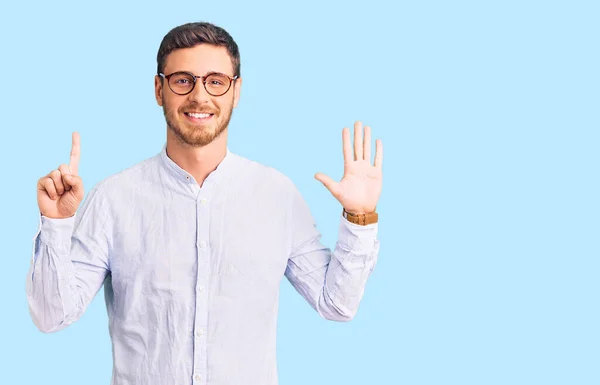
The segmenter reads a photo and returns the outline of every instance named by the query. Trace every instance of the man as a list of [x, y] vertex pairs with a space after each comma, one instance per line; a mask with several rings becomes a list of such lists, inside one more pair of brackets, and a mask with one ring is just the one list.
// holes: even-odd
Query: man
[[353, 150], [348, 128], [343, 130], [344, 177], [339, 184], [323, 174], [315, 175], [342, 204], [338, 239], [333, 253], [320, 243], [320, 236], [307, 205], [291, 181], [275, 170], [234, 154], [227, 147], [228, 123], [241, 93], [240, 58], [237, 45], [226, 31], [209, 23], [191, 23], [172, 29], [164, 38], [159, 49], [155, 91], [156, 101], [163, 108], [167, 126], [167, 145], [157, 155], [100, 182], [92, 189], [81, 207], [84, 191], [78, 172], [80, 137], [74, 132], [70, 162], [38, 180], [37, 199], [41, 214], [40, 228], [34, 242], [34, 253], [27, 279], [27, 292], [32, 320], [42, 332], [58, 332], [79, 319], [100, 288], [104, 285], [114, 362], [112, 384], [149, 384], [277, 385], [276, 354], [276, 323], [280, 282], [283, 275], [324, 319], [349, 322], [355, 315], [368, 278], [376, 263], [378, 252], [376, 205], [382, 186], [382, 144], [377, 140], [374, 166], [370, 164], [370, 128], [355, 124]]

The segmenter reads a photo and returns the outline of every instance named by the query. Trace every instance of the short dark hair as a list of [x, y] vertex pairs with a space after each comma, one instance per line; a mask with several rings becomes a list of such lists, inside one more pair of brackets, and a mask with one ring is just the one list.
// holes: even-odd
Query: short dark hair
[[167, 56], [176, 49], [191, 48], [200, 44], [209, 44], [226, 48], [231, 59], [234, 73], [233, 76], [241, 76], [240, 69], [240, 55], [238, 47], [236, 43], [229, 33], [224, 29], [208, 22], [195, 22], [181, 25], [174, 28], [166, 34], [162, 41], [157, 54], [157, 73], [163, 72]]

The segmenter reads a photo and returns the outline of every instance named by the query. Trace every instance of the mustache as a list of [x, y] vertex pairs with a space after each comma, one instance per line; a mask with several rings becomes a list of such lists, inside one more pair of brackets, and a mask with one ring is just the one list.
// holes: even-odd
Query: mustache
[[203, 107], [197, 104], [190, 104], [180, 107], [180, 111], [185, 112], [190, 112], [190, 111], [198, 113], [204, 113], [215, 114], [219, 112], [219, 110], [213, 108]]

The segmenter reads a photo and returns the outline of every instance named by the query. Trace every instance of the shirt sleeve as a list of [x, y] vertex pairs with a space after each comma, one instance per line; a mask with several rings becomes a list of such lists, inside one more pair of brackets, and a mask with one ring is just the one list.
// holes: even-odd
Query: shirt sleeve
[[86, 199], [74, 217], [63, 219], [53, 219], [41, 216], [38, 231], [34, 237], [32, 257], [26, 280], [26, 290], [30, 314], [35, 325], [43, 332], [47, 333], [59, 331], [78, 320], [101, 287], [109, 271], [108, 258], [108, 240], [106, 236], [107, 207], [97, 188], [90, 191]]
[[291, 247], [285, 275], [292, 285], [323, 318], [340, 322], [352, 320], [356, 314], [368, 280], [376, 264], [379, 250], [379, 243], [377, 239], [378, 223], [362, 226], [348, 222], [340, 213], [338, 239], [333, 252], [321, 243], [321, 235], [306, 202], [295, 188], [292, 201]]

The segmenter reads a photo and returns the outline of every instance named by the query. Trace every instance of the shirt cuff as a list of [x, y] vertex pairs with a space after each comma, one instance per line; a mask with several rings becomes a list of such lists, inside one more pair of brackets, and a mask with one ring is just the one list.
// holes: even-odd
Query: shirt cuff
[[372, 248], [377, 244], [378, 223], [375, 223], [364, 226], [352, 223], [341, 215], [339, 228], [338, 243], [341, 247], [347, 250], [366, 251], [372, 250]]
[[49, 245], [62, 246], [66, 246], [70, 245], [74, 227], [75, 220], [75, 216], [63, 219], [53, 218], [49, 218], [42, 215], [40, 219], [40, 227], [39, 236], [40, 242]]

